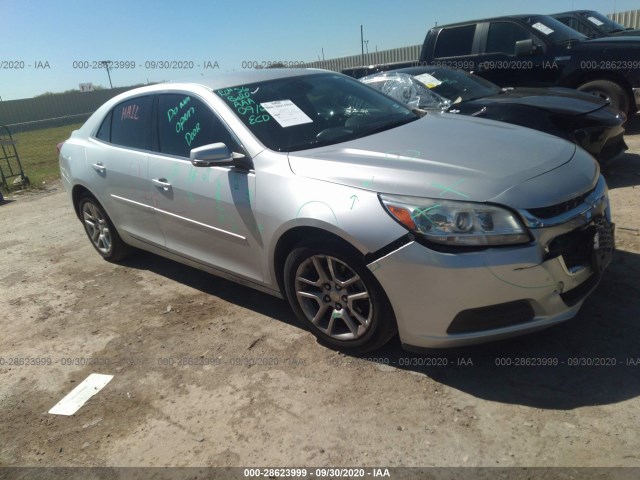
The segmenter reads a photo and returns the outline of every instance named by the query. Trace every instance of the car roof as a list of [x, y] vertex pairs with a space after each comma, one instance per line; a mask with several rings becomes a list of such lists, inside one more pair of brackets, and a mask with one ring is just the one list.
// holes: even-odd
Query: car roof
[[137, 88], [128, 91], [117, 97], [143, 94], [148, 93], [154, 93], [170, 89], [181, 89], [197, 87], [204, 87], [211, 90], [214, 90], [272, 80], [283, 78], [289, 78], [301, 76], [331, 73], [338, 73], [322, 69], [296, 68], [289, 69], [285, 68], [279, 69], [253, 69], [239, 72], [221, 73], [205, 78], [199, 78], [192, 81], [187, 80], [166, 82]]
[[439, 25], [433, 29], [439, 29], [447, 27], [456, 26], [466, 25], [470, 24], [477, 23], [489, 22], [499, 20], [511, 20], [515, 19], [519, 20], [533, 16], [538, 17], [550, 17], [550, 15], [534, 14], [517, 14], [513, 15], [507, 15], [495, 17], [465, 21], [447, 24]]
[[580, 14], [587, 13], [598, 12], [594, 10], [573, 10], [571, 11], [567, 11], [558, 13], [550, 14], [550, 16], [563, 15], [571, 14], [575, 13]]

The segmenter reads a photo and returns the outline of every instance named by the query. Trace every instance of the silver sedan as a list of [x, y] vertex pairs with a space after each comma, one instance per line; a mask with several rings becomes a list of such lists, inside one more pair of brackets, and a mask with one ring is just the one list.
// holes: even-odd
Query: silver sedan
[[569, 142], [533, 130], [487, 120], [413, 110], [368, 86], [335, 72], [302, 69], [253, 71], [219, 76], [205, 84], [179, 83], [148, 86], [123, 93], [104, 104], [62, 145], [59, 159], [64, 186], [94, 248], [108, 261], [121, 261], [135, 246], [288, 300], [301, 322], [324, 343], [339, 349], [364, 352], [381, 346], [398, 332], [405, 348], [415, 350], [454, 347], [503, 338], [548, 327], [573, 317], [598, 283], [614, 249], [613, 230], [606, 184], [593, 157]]

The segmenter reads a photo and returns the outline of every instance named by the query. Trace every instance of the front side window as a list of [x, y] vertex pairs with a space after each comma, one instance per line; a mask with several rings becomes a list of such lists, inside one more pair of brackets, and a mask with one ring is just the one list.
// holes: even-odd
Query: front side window
[[525, 28], [513, 23], [507, 22], [492, 22], [489, 27], [486, 50], [487, 53], [503, 53], [511, 55], [515, 55], [515, 45], [517, 41], [526, 40], [532, 38], [530, 33]]
[[192, 95], [182, 94], [163, 94], [159, 96], [158, 113], [158, 135], [159, 151], [164, 154], [174, 155], [189, 158], [191, 149], [205, 145], [220, 142], [225, 143], [230, 150], [238, 151], [237, 143], [226, 127], [213, 111], [202, 101]]
[[445, 28], [440, 31], [435, 48], [434, 55], [437, 58], [452, 57], [470, 55], [472, 52], [472, 46], [476, 28], [476, 24], [464, 26]]
[[111, 129], [111, 143], [122, 146], [147, 150], [151, 150], [151, 121], [153, 98], [152, 96], [144, 96], [132, 99], [119, 104], [112, 110]]

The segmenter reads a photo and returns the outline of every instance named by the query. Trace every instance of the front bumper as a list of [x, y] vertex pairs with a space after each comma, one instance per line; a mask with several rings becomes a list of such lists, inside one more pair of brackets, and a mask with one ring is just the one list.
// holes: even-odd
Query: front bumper
[[[586, 229], [594, 228], [594, 219], [601, 219], [604, 224], [610, 225], [610, 213], [606, 185], [601, 177], [599, 186], [586, 201], [591, 206], [587, 211], [581, 206], [563, 215], [561, 223], [548, 221], [539, 228], [531, 228], [536, 241], [523, 246], [495, 248], [465, 253], [448, 253], [428, 248], [414, 241], [371, 263], [369, 267], [384, 288], [394, 309], [401, 341], [408, 347], [432, 349], [445, 349], [497, 340], [542, 329], [567, 320], [576, 315], [584, 300], [599, 283], [600, 275], [606, 264], [594, 265], [591, 261], [573, 258], [574, 245], [559, 248], [557, 243], [569, 243], [571, 238], [592, 238]], [[473, 329], [473, 322], [478, 322], [477, 328]]]

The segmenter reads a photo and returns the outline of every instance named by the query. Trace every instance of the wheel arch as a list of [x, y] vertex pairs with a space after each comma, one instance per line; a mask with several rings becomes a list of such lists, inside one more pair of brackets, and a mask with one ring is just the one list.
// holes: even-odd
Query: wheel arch
[[577, 89], [582, 85], [589, 82], [601, 80], [606, 80], [617, 84], [622, 88], [633, 111], [636, 111], [632, 87], [631, 83], [622, 74], [608, 70], [598, 70], [592, 71], [586, 70], [569, 81], [566, 85], [567, 87]]
[[[290, 258], [289, 254], [299, 246], [303, 246], [308, 242], [311, 248], [324, 240], [334, 245], [327, 245], [326, 251], [339, 250], [333, 254], [342, 254], [347, 256], [346, 261], [348, 268], [361, 270], [358, 274], [365, 283], [367, 290], [378, 293], [371, 301], [378, 306], [376, 327], [355, 340], [358, 344], [349, 346], [345, 345], [338, 346], [334, 343], [327, 343], [333, 348], [347, 348], [351, 351], [361, 353], [371, 351], [387, 343], [399, 331], [395, 311], [386, 291], [380, 282], [366, 265], [370, 263], [367, 259], [368, 254], [362, 252], [346, 239], [337, 234], [318, 227], [308, 226], [297, 226], [284, 233], [278, 241], [273, 255], [274, 270], [279, 288], [284, 298], [288, 300], [299, 319], [304, 322], [305, 320], [300, 317], [302, 307], [293, 303], [285, 285], [285, 265]], [[321, 335], [313, 333], [322, 344], [328, 341]], [[362, 263], [359, 268], [351, 263], [356, 260]], [[348, 259], [353, 255], [352, 261]]]
[[81, 184], [75, 184], [72, 189], [72, 201], [73, 207], [77, 217], [81, 220], [81, 214], [79, 208], [79, 202], [80, 198], [86, 194], [90, 194], [97, 202], [98, 200], [88, 188]]
[[364, 261], [365, 255], [351, 243], [338, 235], [318, 227], [308, 226], [296, 226], [287, 231], [279, 238], [275, 247], [272, 261], [273, 269], [276, 279], [278, 288], [282, 294], [286, 297], [284, 285], [284, 268], [286, 260], [290, 252], [298, 245], [308, 240], [329, 240], [338, 242], [350, 250], [356, 256]]

